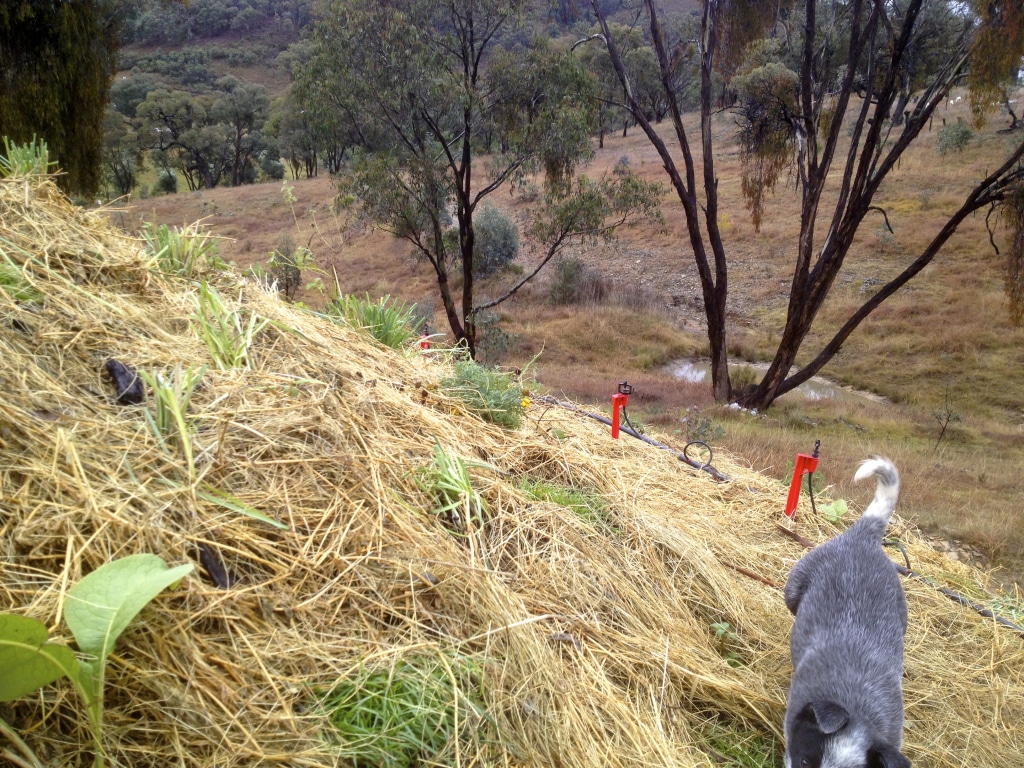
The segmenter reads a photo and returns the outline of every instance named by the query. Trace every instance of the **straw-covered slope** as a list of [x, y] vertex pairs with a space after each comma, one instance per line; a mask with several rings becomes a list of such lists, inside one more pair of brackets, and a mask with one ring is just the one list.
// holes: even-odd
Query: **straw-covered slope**
[[[249, 368], [217, 370], [191, 319], [198, 283], [160, 275], [138, 241], [123, 235], [100, 214], [76, 210], [47, 181], [0, 181], [0, 259], [20, 270], [21, 288], [0, 291], [0, 608], [42, 620], [55, 637], [72, 642], [61, 614], [68, 587], [109, 560], [144, 552], [197, 567], [177, 588], [161, 593], [127, 629], [107, 665], [105, 746], [111, 763], [123, 766], [346, 765], [351, 748], [327, 719], [376, 685], [397, 700], [396, 684], [432, 690], [454, 738], [441, 755], [393, 756], [392, 765], [709, 766], [743, 750], [776, 765], [788, 677], [788, 616], [779, 588], [803, 547], [776, 529], [787, 490], [729, 457], [715, 457], [722, 484], [660, 450], [627, 437], [613, 442], [598, 422], [535, 400], [521, 429], [509, 431], [478, 419], [441, 385], [451, 368], [446, 357], [388, 350], [363, 333], [292, 306], [239, 277], [218, 277], [220, 293], [231, 306], [273, 321], [256, 336]], [[918, 766], [1020, 766], [1024, 747], [1024, 640], [956, 604], [920, 580], [907, 579], [910, 611], [906, 673], [906, 751]], [[76, 692], [65, 679], [0, 710], [47, 766], [87, 765], [92, 747]], [[140, 371], [162, 373], [208, 365], [187, 411], [195, 430], [193, 467], [171, 439], [161, 443], [144, 415], [155, 408], [151, 391], [142, 405], [118, 405], [104, 365], [112, 357]], [[486, 504], [482, 521], [454, 521], [433, 511], [440, 505], [423, 470], [433, 463], [435, 445], [467, 462], [474, 487]], [[929, 575], [954, 574], [965, 585], [979, 575], [936, 554], [896, 522], [914, 567]], [[591, 502], [585, 510], [537, 499], [526, 483], [576, 489]], [[796, 528], [815, 543], [837, 532], [802, 504]], [[254, 508], [285, 525], [281, 530], [241, 512]]]

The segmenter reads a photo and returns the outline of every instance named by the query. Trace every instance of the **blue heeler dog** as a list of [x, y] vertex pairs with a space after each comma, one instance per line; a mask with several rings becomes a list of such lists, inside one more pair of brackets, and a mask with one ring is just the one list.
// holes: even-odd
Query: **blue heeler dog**
[[897, 502], [900, 480], [895, 466], [885, 458], [872, 458], [861, 464], [854, 480], [877, 476], [877, 487], [873, 500], [860, 519], [844, 533], [807, 553], [793, 568], [784, 590], [785, 603], [795, 617], [790, 646], [794, 670], [785, 718], [786, 768], [909, 768], [911, 763], [901, 752], [904, 707], [902, 693], [904, 640], [907, 624], [906, 598], [895, 566], [882, 550], [882, 539]]

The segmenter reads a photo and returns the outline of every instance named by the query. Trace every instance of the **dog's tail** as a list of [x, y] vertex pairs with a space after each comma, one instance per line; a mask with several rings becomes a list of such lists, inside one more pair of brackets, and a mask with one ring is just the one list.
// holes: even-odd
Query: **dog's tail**
[[854, 477], [855, 481], [860, 481], [874, 475], [878, 477], [876, 491], [872, 501], [863, 514], [862, 518], [874, 518], [887, 525], [893, 513], [898, 499], [900, 482], [898, 472], [894, 464], [890, 460], [880, 457], [874, 457], [863, 462], [858, 469]]

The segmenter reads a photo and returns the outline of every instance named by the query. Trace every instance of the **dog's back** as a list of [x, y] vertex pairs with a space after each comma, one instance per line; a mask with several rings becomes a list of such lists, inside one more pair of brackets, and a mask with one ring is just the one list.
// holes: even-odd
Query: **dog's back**
[[854, 478], [860, 480], [875, 475], [879, 479], [874, 499], [860, 519], [844, 533], [808, 553], [794, 566], [785, 588], [785, 604], [796, 617], [791, 638], [791, 652], [794, 670], [785, 723], [788, 767], [799, 768], [805, 758], [808, 765], [835, 768], [900, 768], [910, 763], [900, 752], [903, 718], [902, 681], [903, 641], [907, 623], [906, 601], [896, 568], [882, 550], [881, 542], [898, 498], [899, 478], [895, 467], [888, 460], [875, 458], [863, 463]]

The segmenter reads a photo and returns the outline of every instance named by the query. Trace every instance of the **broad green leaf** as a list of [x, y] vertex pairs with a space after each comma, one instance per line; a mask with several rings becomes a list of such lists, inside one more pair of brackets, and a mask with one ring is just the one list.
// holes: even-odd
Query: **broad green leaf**
[[118, 637], [139, 612], [159, 593], [188, 574], [193, 568], [191, 563], [170, 569], [160, 557], [150, 554], [137, 554], [107, 563], [82, 579], [68, 591], [65, 607], [65, 617], [81, 651], [102, 660], [111, 652]]
[[47, 628], [43, 623], [31, 618], [12, 614], [0, 614], [0, 702], [14, 701], [64, 676], [76, 679], [79, 673], [78, 662], [72, 650], [66, 646], [48, 642]]

